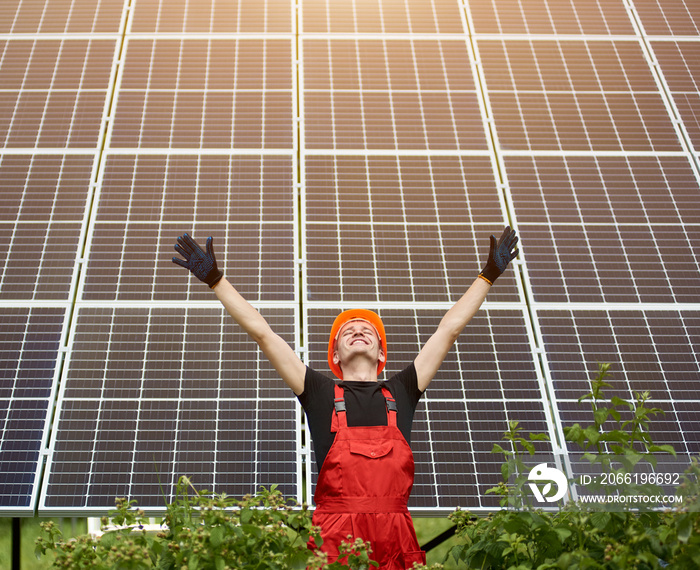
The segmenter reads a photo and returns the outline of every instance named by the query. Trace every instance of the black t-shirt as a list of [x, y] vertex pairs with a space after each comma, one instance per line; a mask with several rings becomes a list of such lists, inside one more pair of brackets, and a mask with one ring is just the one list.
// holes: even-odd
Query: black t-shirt
[[[422, 393], [418, 388], [415, 368], [412, 362], [408, 367], [393, 376], [385, 382], [344, 381], [340, 383], [344, 388], [344, 394], [348, 426], [370, 426], [387, 425], [387, 413], [385, 399], [380, 388], [385, 385], [396, 401], [397, 407], [397, 426], [410, 445], [411, 428], [415, 409]], [[313, 442], [319, 472], [336, 435], [330, 431], [334, 405], [334, 389], [335, 381], [307, 366], [304, 389], [298, 398], [306, 413], [308, 425]]]

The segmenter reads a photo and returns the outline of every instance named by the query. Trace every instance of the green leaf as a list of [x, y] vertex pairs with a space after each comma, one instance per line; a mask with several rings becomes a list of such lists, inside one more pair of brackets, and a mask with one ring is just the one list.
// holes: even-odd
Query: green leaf
[[251, 521], [253, 514], [252, 510], [249, 508], [243, 508], [240, 514], [240, 518], [241, 524], [247, 524]]
[[572, 533], [569, 529], [562, 527], [555, 527], [554, 530], [562, 543], [566, 541], [572, 534]]
[[581, 439], [582, 430], [581, 425], [577, 423], [571, 426], [564, 428], [565, 437], [567, 441], [573, 441], [577, 442]]
[[590, 518], [591, 522], [596, 529], [603, 530], [607, 526], [611, 519], [611, 516], [609, 512], [601, 511], [597, 511], [592, 513]]
[[549, 436], [545, 433], [529, 433], [529, 439], [532, 441], [549, 441]]
[[648, 451], [651, 452], [663, 452], [668, 453], [675, 457], [676, 455], [676, 451], [672, 445], [667, 444], [657, 445], [650, 445]]
[[678, 519], [677, 532], [678, 538], [682, 543], [687, 543], [691, 535], [693, 528], [693, 518], [690, 513], [686, 513], [679, 516]]
[[594, 413], [594, 419], [596, 424], [600, 425], [604, 424], [608, 417], [609, 413], [608, 407], [607, 409], [602, 407], [597, 409]]
[[223, 569], [227, 566], [226, 565], [224, 558], [218, 555], [216, 555], [214, 561], [214, 563], [216, 570], [225, 570]]
[[245, 533], [253, 536], [257, 538], [261, 538], [263, 532], [261, 528], [255, 525], [251, 524], [241, 524], [241, 530]]
[[302, 570], [306, 568], [309, 561], [309, 550], [305, 549], [300, 549], [293, 552], [289, 558], [288, 563], [288, 567], [294, 570]]
[[224, 541], [225, 535], [225, 531], [223, 526], [217, 526], [212, 529], [210, 534], [210, 538], [209, 540], [211, 545], [215, 548], [219, 548]]
[[590, 445], [596, 445], [600, 439], [601, 435], [594, 426], [587, 426], [583, 431], [585, 436], [588, 440]]
[[504, 462], [501, 466], [501, 473], [504, 480], [505, 481], [509, 480], [510, 472], [510, 467], [508, 462]]

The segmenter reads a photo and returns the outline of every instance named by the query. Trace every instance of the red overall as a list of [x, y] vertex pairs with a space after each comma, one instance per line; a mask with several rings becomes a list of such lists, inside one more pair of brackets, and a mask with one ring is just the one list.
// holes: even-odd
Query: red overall
[[337, 560], [339, 543], [350, 535], [370, 542], [372, 550], [371, 558], [379, 562], [381, 569], [402, 570], [413, 567], [414, 562], [425, 563], [425, 553], [420, 550], [407, 504], [414, 480], [414, 463], [411, 449], [396, 424], [396, 403], [387, 388], [381, 388], [387, 402], [388, 426], [348, 427], [346, 418], [343, 387], [335, 385], [335, 407], [331, 430], [336, 433], [335, 439], [325, 459], [319, 476], [315, 493], [316, 510], [313, 516], [313, 523], [321, 528], [323, 543], [321, 550], [328, 553], [329, 563]]

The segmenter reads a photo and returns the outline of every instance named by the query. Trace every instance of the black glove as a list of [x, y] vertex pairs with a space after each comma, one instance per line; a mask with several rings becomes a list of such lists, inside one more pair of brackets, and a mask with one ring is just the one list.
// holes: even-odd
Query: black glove
[[508, 263], [518, 255], [519, 250], [512, 251], [519, 239], [515, 231], [508, 226], [505, 229], [498, 242], [493, 234], [490, 237], [490, 247], [489, 256], [486, 264], [479, 276], [491, 284], [504, 272], [507, 267]]
[[212, 289], [219, 281], [223, 277], [223, 273], [218, 269], [212, 246], [213, 238], [209, 236], [206, 243], [206, 252], [198, 245], [196, 241], [187, 234], [177, 238], [178, 243], [174, 245], [174, 249], [183, 256], [185, 260], [175, 257], [171, 258], [173, 262], [189, 270], [200, 280], [208, 284]]

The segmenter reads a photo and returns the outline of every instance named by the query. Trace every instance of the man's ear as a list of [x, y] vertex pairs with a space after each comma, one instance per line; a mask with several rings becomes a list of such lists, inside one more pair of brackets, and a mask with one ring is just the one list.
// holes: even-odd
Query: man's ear
[[380, 349], [379, 352], [379, 362], [384, 362], [386, 361], [386, 357], [382, 349]]
[[334, 350], [332, 359], [334, 364], [338, 364], [340, 363], [340, 359], [337, 350]]

